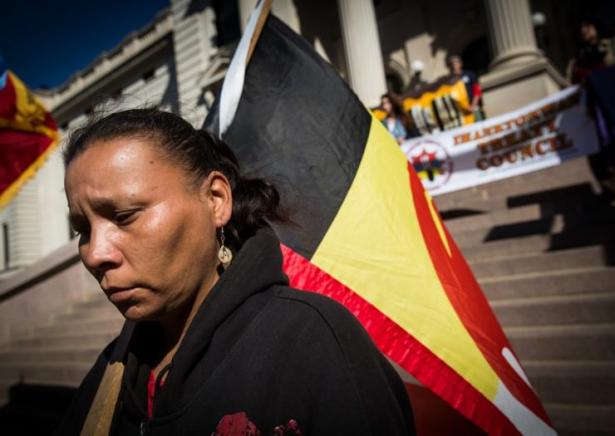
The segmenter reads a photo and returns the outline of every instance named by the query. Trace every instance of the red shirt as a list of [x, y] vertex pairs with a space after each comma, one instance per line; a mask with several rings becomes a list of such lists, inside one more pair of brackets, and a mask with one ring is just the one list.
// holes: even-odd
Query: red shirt
[[[151, 370], [149, 376], [147, 387], [147, 413], [149, 418], [153, 417], [152, 416], [153, 410], [153, 405], [154, 397], [156, 393], [156, 378], [155, 374], [153, 370]], [[159, 383], [159, 389], [163, 387], [164, 383], [164, 378], [162, 378]]]

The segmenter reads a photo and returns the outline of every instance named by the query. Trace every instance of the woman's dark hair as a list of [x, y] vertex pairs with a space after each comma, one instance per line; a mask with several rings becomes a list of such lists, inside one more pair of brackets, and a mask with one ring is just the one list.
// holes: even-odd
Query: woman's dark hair
[[413, 126], [413, 123], [408, 114], [403, 108], [403, 106], [401, 98], [395, 94], [391, 92], [387, 92], [381, 96], [381, 100], [385, 98], [389, 100], [391, 104], [393, 113], [394, 116], [401, 121], [407, 131], [410, 132]]
[[226, 144], [207, 131], [193, 128], [191, 124], [175, 114], [150, 108], [128, 110], [115, 113], [94, 121], [74, 132], [64, 150], [64, 162], [66, 167], [80, 154], [96, 141], [102, 141], [125, 137], [134, 137], [150, 139], [159, 146], [165, 156], [174, 161], [192, 175], [196, 183], [207, 176], [213, 171], [220, 171], [230, 181], [233, 197], [233, 205], [231, 219], [225, 227], [226, 242], [236, 252], [246, 239], [250, 237], [260, 228], [267, 226], [267, 222], [288, 222], [286, 215], [281, 209], [279, 192], [273, 185], [264, 179], [243, 177], [240, 172], [240, 166], [234, 154]]

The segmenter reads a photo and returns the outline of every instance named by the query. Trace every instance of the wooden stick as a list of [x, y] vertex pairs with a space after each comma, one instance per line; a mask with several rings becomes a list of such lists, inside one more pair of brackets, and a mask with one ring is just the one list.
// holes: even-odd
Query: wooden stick
[[252, 36], [248, 52], [246, 59], [246, 65], [248, 65], [263, 28], [266, 20], [270, 12], [271, 6], [271, 0], [261, 0], [264, 2], [262, 10], [255, 27], [254, 33]]

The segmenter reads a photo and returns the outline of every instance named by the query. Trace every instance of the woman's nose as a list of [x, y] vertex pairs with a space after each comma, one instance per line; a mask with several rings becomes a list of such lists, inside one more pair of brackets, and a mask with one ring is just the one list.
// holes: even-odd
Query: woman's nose
[[103, 227], [104, 228], [92, 228], [86, 240], [80, 244], [80, 252], [83, 263], [97, 278], [101, 277], [107, 270], [115, 268], [121, 264], [122, 256], [112, 231]]

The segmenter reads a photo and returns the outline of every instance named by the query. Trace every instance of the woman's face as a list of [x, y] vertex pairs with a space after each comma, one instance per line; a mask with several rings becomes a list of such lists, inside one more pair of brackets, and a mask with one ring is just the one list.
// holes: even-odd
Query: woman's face
[[71, 225], [80, 234], [79, 251], [83, 263], [99, 282], [106, 295], [128, 320], [163, 320], [190, 309], [197, 294], [205, 295], [217, 280], [217, 251], [216, 230], [230, 220], [232, 200], [228, 180], [215, 171], [196, 186], [184, 170], [164, 157], [150, 140], [133, 138], [120, 138], [111, 140], [95, 142], [73, 160], [67, 168], [65, 186], [69, 205]]
[[596, 39], [597, 39], [597, 33], [596, 28], [593, 24], [589, 23], [582, 23], [580, 27], [580, 34], [583, 41], [587, 42], [591, 42]]
[[449, 61], [449, 69], [451, 73], [452, 74], [457, 75], [461, 75], [463, 71], [463, 65], [461, 60], [460, 59], [455, 57]]
[[383, 97], [381, 101], [381, 105], [383, 109], [388, 115], [392, 114], [393, 110], [392, 104], [389, 98], [385, 97]]

